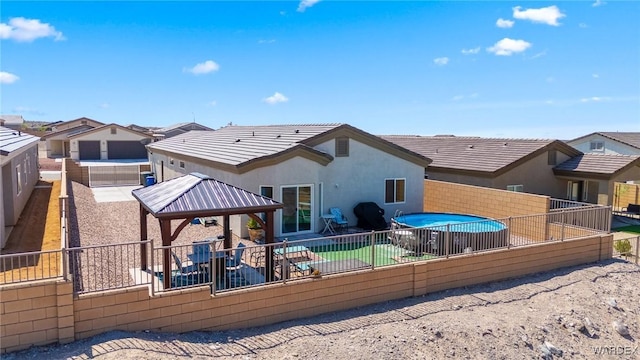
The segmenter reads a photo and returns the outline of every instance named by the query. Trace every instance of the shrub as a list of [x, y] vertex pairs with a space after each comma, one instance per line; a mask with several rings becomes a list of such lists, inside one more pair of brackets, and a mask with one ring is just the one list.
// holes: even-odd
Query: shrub
[[624, 240], [620, 240], [615, 242], [614, 245], [614, 249], [622, 255], [628, 255], [631, 251], [631, 245], [630, 240], [626, 239]]

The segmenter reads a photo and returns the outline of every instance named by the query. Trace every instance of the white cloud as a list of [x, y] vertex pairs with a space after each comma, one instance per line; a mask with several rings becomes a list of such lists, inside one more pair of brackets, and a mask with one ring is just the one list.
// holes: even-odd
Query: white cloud
[[531, 47], [531, 43], [523, 40], [516, 40], [508, 38], [504, 38], [496, 43], [491, 47], [487, 48], [487, 51], [495, 54], [501, 56], [511, 56], [512, 54], [522, 52]]
[[501, 28], [512, 28], [515, 22], [511, 20], [508, 20], [500, 18], [496, 21], [496, 26], [500, 27]]
[[557, 20], [566, 16], [565, 14], [561, 13], [557, 6], [553, 5], [548, 7], [536, 9], [528, 9], [521, 11], [521, 7], [517, 6], [513, 8], [513, 17], [517, 19], [524, 20], [528, 20], [537, 23], [542, 23], [554, 26], [560, 25]]
[[277, 41], [274, 39], [262, 39], [258, 40], [258, 43], [261, 44], [267, 44], [274, 43]]
[[196, 75], [205, 74], [217, 71], [219, 70], [219, 65], [215, 62], [211, 60], [207, 60], [207, 61], [198, 64], [191, 68], [187, 68], [183, 69], [183, 71], [192, 73]]
[[271, 96], [264, 99], [262, 100], [265, 102], [272, 105], [279, 103], [286, 102], [288, 102], [288, 98], [282, 94], [278, 92], [276, 92]]
[[592, 5], [592, 7], [597, 7], [607, 4], [607, 3], [601, 0], [596, 0]]
[[10, 73], [2, 71], [1, 73], [0, 71], [0, 84], [11, 84], [19, 80], [19, 77], [17, 75]]
[[464, 97], [464, 95], [457, 95], [453, 97], [452, 100], [454, 101], [458, 101], [463, 99]]
[[299, 4], [297, 10], [299, 12], [303, 12], [308, 8], [312, 7], [313, 6], [317, 3], [321, 1], [319, 0], [302, 0]]
[[533, 59], [541, 57], [546, 55], [547, 52], [546, 48], [545, 50], [538, 53], [530, 57], [532, 58], [529, 59]]
[[207, 103], [207, 105], [211, 107], [213, 107], [217, 106], [217, 102], [218, 101], [214, 100]]
[[468, 49], [463, 49], [461, 50], [462, 54], [466, 55], [477, 54], [480, 52], [481, 48], [482, 47], [478, 47], [474, 48]]
[[551, 83], [555, 82], [555, 78], [550, 76], [546, 78], [546, 82]]
[[593, 76], [591, 77], [595, 78], [599, 78], [599, 74], [595, 73], [591, 75]]
[[16, 113], [26, 114], [37, 115], [45, 115], [45, 113], [36, 109], [31, 108], [22, 106], [18, 106], [14, 108], [13, 107], [13, 112]]
[[8, 25], [0, 22], [0, 39], [11, 39], [20, 42], [31, 42], [38, 38], [53, 37], [55, 41], [65, 40], [62, 32], [56, 31], [54, 27], [47, 23], [43, 23], [36, 19], [27, 19], [23, 17], [10, 18]]
[[584, 103], [593, 102], [598, 102], [607, 101], [610, 99], [606, 97], [597, 97], [593, 96], [595, 97], [584, 98], [580, 99], [580, 102]]
[[432, 61], [437, 65], [439, 66], [443, 66], [445, 65], [449, 62], [449, 58], [447, 57], [439, 57], [441, 58], [436, 58]]
[[579, 26], [581, 28], [586, 28], [589, 26], [585, 23], [579, 23], [578, 27]]
[[106, 109], [110, 107], [110, 104], [105, 102], [105, 103], [100, 104], [99, 107], [103, 109]]

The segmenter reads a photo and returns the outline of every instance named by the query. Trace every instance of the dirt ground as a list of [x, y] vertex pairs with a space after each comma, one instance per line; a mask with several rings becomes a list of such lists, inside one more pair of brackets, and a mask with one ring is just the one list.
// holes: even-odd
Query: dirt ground
[[[6, 247], [2, 249], [1, 254], [8, 254], [52, 250], [60, 250], [61, 244], [59, 209], [60, 181], [41, 181], [37, 183], [16, 225], [11, 232]], [[0, 283], [17, 281], [21, 278], [28, 279], [47, 277], [59, 273], [58, 268], [60, 259], [58, 253], [52, 253], [41, 256], [21, 258], [19, 265], [16, 258], [13, 264], [7, 262], [0, 265]], [[30, 266], [18, 266], [26, 264]]]
[[262, 327], [222, 332], [194, 332], [185, 334], [142, 332], [131, 333], [116, 331], [64, 345], [39, 347], [3, 356], [3, 360], [24, 359], [203, 359], [212, 357], [242, 359], [443, 359], [447, 358], [466, 359], [640, 359], [640, 267], [617, 258], [600, 263], [561, 269], [511, 280], [451, 290]]

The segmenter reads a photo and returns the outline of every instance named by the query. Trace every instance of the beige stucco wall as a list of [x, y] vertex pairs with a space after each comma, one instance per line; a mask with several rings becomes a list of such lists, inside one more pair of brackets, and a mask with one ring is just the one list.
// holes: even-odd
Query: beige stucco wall
[[[498, 189], [506, 190], [508, 185], [523, 185], [525, 193], [547, 195], [556, 198], [563, 198], [566, 194], [566, 183], [560, 180], [554, 175], [553, 170], [554, 165], [548, 165], [548, 152], [545, 152], [493, 179], [491, 187]], [[569, 156], [556, 150], [556, 164], [559, 164], [569, 159]]]
[[[349, 157], [336, 157], [326, 166], [302, 157], [296, 157], [271, 166], [259, 168], [242, 174], [235, 174], [192, 162], [174, 155], [174, 164], [170, 165], [169, 157], [155, 151], [151, 156], [152, 169], [156, 174], [160, 174], [160, 163], [164, 162], [164, 181], [193, 172], [198, 172], [211, 176], [216, 179], [256, 193], [260, 192], [260, 186], [272, 186], [274, 190], [274, 199], [281, 202], [281, 190], [283, 186], [294, 185], [309, 185], [313, 187], [312, 232], [320, 232], [324, 226], [319, 215], [328, 213], [329, 207], [340, 207], [349, 220], [350, 225], [355, 225], [357, 221], [352, 208], [359, 203], [371, 201], [376, 203], [385, 210], [385, 215], [387, 222], [397, 209], [406, 212], [421, 211], [424, 187], [422, 183], [424, 175], [424, 167], [399, 158], [351, 139]], [[386, 178], [406, 178], [406, 202], [397, 204], [384, 204], [384, 187]], [[232, 232], [246, 236], [246, 230], [240, 223], [240, 217], [231, 217]], [[334, 139], [314, 147], [333, 156], [335, 148]], [[276, 236], [281, 236], [281, 210], [277, 210], [275, 220]], [[181, 160], [185, 162], [185, 168], [181, 169], [179, 165]]]
[[215, 331], [259, 326], [392, 300], [421, 295], [452, 288], [477, 284], [611, 258], [613, 236], [609, 234], [509, 249], [505, 249], [360, 271], [306, 279], [213, 295], [208, 286], [169, 292], [152, 296], [146, 286], [87, 294], [73, 298], [71, 282], [50, 281], [0, 287], [0, 307], [3, 320], [0, 329], [2, 335], [1, 352], [14, 351], [36, 345], [82, 339], [112, 330], [179, 332], [199, 330], [211, 330]]
[[[14, 226], [17, 222], [35, 186], [39, 179], [38, 160], [38, 143], [33, 143], [29, 147], [14, 151], [8, 156], [1, 156], [1, 175], [2, 179], [1, 184], [2, 188], [0, 189], [3, 193], [2, 199], [2, 212], [0, 212], [0, 216], [2, 220], [0, 232], [0, 239], [1, 247], [5, 247], [6, 237], [5, 227], [10, 226]], [[20, 165], [21, 173], [20, 177], [21, 183], [21, 190], [18, 194], [17, 175], [17, 166]]]

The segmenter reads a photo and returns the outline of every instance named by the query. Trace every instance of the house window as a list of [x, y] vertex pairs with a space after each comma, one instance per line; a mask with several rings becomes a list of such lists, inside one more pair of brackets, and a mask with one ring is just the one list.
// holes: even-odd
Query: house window
[[22, 173], [21, 165], [17, 165], [16, 168], [16, 179], [17, 191], [17, 195], [19, 195], [21, 193], [22, 189], [22, 176], [21, 171]]
[[185, 164], [184, 161], [180, 161], [179, 163], [179, 167], [184, 169], [185, 168]]
[[347, 137], [340, 137], [335, 139], [335, 156], [338, 157], [348, 157], [349, 155], [349, 138]]
[[86, 120], [82, 120], [81, 123], [81, 125], [86, 125], [87, 123], [87, 121]]
[[385, 179], [385, 204], [398, 203], [403, 203], [405, 200], [405, 179]]
[[273, 199], [273, 186], [260, 186], [260, 195]]
[[591, 141], [590, 144], [590, 150], [593, 151], [604, 151], [604, 142], [602, 141]]
[[523, 192], [524, 190], [524, 186], [520, 184], [521, 185], [507, 185], [507, 189], [508, 191], [519, 192]]
[[118, 134], [117, 133], [117, 129], [115, 128], [111, 128], [110, 131], [112, 135]]
[[555, 150], [550, 150], [548, 153], [548, 165], [556, 165], [557, 159], [557, 151]]

